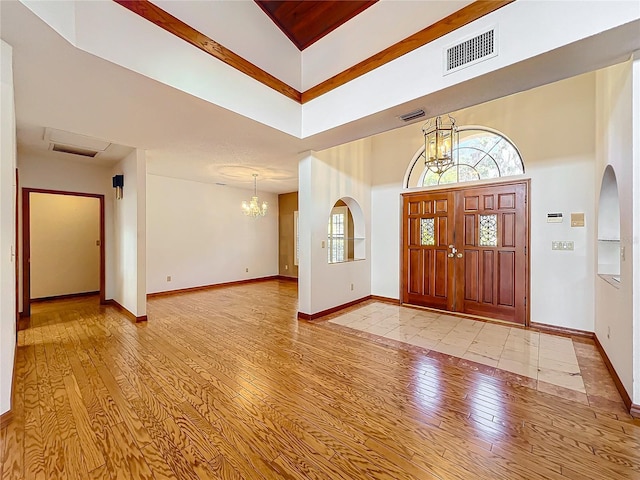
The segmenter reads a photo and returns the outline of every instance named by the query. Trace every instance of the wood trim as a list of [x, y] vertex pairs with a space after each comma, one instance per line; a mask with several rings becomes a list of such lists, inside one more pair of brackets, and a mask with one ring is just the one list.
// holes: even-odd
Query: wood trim
[[178, 37], [217, 59], [297, 102], [301, 102], [301, 93], [292, 87], [263, 70], [180, 20], [147, 0], [113, 0], [117, 3], [166, 31]]
[[26, 318], [30, 316], [30, 259], [30, 207], [29, 201], [30, 189], [22, 189], [22, 227], [23, 231], [22, 244], [22, 270], [23, 274], [22, 291], [23, 302], [22, 309], [22, 316]]
[[100, 284], [99, 288], [100, 304], [106, 304], [106, 253], [105, 240], [106, 236], [105, 227], [105, 200], [104, 195], [99, 196], [100, 208], [100, 247]]
[[30, 282], [30, 193], [38, 193], [58, 195], [64, 195], [93, 198], [99, 198], [100, 234], [100, 292], [100, 304], [106, 304], [106, 269], [105, 265], [106, 261], [105, 238], [105, 205], [104, 194], [97, 194], [81, 192], [64, 191], [34, 188], [22, 188], [22, 199], [23, 233], [22, 246], [23, 256], [22, 260], [23, 272], [23, 306], [21, 318], [29, 317], [31, 313]]
[[3, 429], [9, 425], [13, 419], [13, 401], [15, 390], [16, 378], [17, 346], [17, 341], [14, 347], [14, 358], [12, 376], [12, 380], [10, 398], [10, 407], [8, 411], [0, 415], [0, 430]]
[[640, 411], [638, 410], [638, 406], [633, 404], [631, 399], [610, 360], [596, 335], [594, 333], [594, 342], [604, 362], [625, 405], [630, 412], [635, 411], [636, 415], [640, 417]]
[[13, 418], [13, 412], [11, 409], [4, 413], [4, 414], [0, 415], [0, 429], [4, 429], [5, 428], [12, 422]]
[[20, 265], [19, 260], [20, 256], [19, 235], [19, 217], [20, 213], [19, 209], [20, 201], [20, 194], [19, 171], [17, 167], [15, 170], [16, 185], [15, 198], [15, 231], [14, 233], [15, 237], [14, 258], [13, 256], [15, 277], [14, 281], [15, 289], [15, 297], [16, 331], [16, 342], [17, 340], [17, 333], [20, 329], [20, 282], [19, 275]]
[[98, 295], [101, 291], [92, 291], [88, 292], [85, 292], [69, 294], [37, 298], [32, 298], [30, 303], [41, 303], [51, 301], [70, 299], [81, 297]]
[[640, 418], [640, 405], [636, 404], [632, 404], [630, 408], [630, 415], [635, 418]]
[[369, 295], [344, 304], [333, 307], [313, 314], [309, 314], [298, 311], [298, 319], [309, 321], [312, 321], [347, 308], [371, 299], [371, 296]]
[[148, 319], [147, 315], [137, 316], [129, 310], [120, 304], [120, 303], [113, 299], [105, 300], [105, 304], [115, 307], [117, 309], [122, 313], [130, 320], [134, 323], [146, 322]]
[[279, 274], [271, 276], [250, 279], [227, 282], [185, 288], [151, 293], [147, 293], [147, 299], [157, 297], [175, 295], [179, 294], [211, 289], [220, 288], [244, 284], [254, 283], [272, 280], [282, 280], [291, 278], [293, 280], [297, 281], [297, 278], [289, 277], [280, 278]]
[[596, 335], [592, 332], [581, 330], [568, 328], [564, 327], [533, 322], [529, 325], [532, 330], [536, 330], [544, 333], [548, 333], [556, 335], [560, 335], [570, 337], [580, 337], [593, 339]]
[[460, 28], [511, 3], [516, 0], [478, 0], [435, 23], [357, 64], [313, 87], [303, 92], [301, 99], [302, 105], [375, 69]]
[[166, 31], [189, 43], [204, 52], [299, 103], [304, 104], [367, 73], [468, 24], [511, 3], [516, 0], [478, 0], [418, 32], [303, 92], [299, 91], [248, 61], [155, 5], [148, 0], [113, 0], [117, 3]]
[[294, 277], [281, 275], [277, 275], [277, 277], [275, 277], [279, 280], [286, 281], [298, 282], [298, 277]]
[[392, 304], [397, 305], [401, 305], [401, 301], [402, 300], [389, 297], [378, 296], [376, 295], [372, 295], [371, 294], [370, 299], [374, 301]]

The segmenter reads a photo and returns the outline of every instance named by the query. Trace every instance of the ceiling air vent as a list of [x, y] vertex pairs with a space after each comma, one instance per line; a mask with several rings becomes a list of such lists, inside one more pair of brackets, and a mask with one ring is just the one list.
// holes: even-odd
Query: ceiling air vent
[[425, 116], [425, 112], [423, 109], [419, 109], [408, 113], [403, 115], [400, 115], [399, 118], [405, 122], [408, 122]]
[[476, 35], [446, 49], [444, 57], [445, 63], [445, 75], [467, 67], [488, 59], [497, 56], [497, 27], [492, 27], [491, 29], [480, 34]]
[[77, 155], [93, 158], [97, 156], [100, 152], [94, 150], [90, 150], [77, 147], [59, 144], [53, 144], [51, 150], [58, 152]]

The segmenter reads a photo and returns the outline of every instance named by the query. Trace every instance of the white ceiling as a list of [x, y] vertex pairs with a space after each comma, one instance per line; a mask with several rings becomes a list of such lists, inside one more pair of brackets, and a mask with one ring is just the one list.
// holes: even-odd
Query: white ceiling
[[[43, 128], [50, 127], [109, 141], [124, 148], [135, 147], [147, 150], [148, 173], [210, 183], [225, 183], [237, 187], [252, 188], [251, 173], [259, 173], [259, 190], [281, 193], [297, 190], [297, 162], [300, 153], [309, 150], [319, 150], [401, 126], [396, 116], [428, 103], [424, 97], [304, 139], [300, 139], [75, 48], [16, 0], [0, 0], [0, 32], [3, 40], [13, 47], [15, 97], [19, 153], [39, 151], [46, 155], [63, 155], [48, 151], [42, 139]], [[628, 52], [629, 31], [623, 35], [607, 34], [606, 38], [595, 39], [586, 50], [571, 46], [450, 88], [428, 97], [430, 112], [448, 112], [580, 73], [621, 60], [618, 50]], [[336, 51], [335, 39], [341, 36], [340, 28], [317, 43]], [[367, 38], [382, 36], [383, 29], [373, 21], [374, 30]], [[417, 28], [415, 18], [402, 24], [409, 30]], [[365, 36], [366, 26], [357, 23], [357, 29]], [[420, 3], [438, 5], [444, 2], [430, 0]], [[103, 157], [104, 164], [118, 159]], [[396, 29], [390, 29], [394, 36], [400, 35]], [[317, 65], [330, 60], [319, 58]], [[175, 2], [181, 5], [193, 2]], [[240, 37], [243, 29], [237, 28]]]

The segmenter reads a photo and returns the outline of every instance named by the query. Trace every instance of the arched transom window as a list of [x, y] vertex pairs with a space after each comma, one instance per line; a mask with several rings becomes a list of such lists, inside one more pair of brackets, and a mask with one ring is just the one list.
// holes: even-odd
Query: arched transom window
[[423, 187], [496, 178], [524, 174], [524, 163], [518, 150], [508, 138], [499, 132], [485, 127], [470, 126], [459, 128], [459, 138], [458, 147], [454, 152], [455, 164], [441, 174], [425, 167], [424, 146], [416, 153], [408, 170], [405, 182], [405, 187]]

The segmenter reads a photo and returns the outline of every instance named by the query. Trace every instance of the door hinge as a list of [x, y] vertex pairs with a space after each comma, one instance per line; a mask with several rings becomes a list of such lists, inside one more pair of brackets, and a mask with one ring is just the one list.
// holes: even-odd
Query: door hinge
[[525, 246], [524, 249], [524, 255], [527, 255], [527, 246]]
[[526, 308], [527, 304], [527, 297], [524, 297], [524, 305]]

